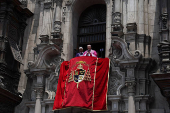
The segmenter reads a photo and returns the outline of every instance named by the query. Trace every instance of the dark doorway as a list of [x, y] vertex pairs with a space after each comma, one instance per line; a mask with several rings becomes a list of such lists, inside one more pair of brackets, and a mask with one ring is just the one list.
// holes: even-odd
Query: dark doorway
[[77, 51], [80, 46], [82, 46], [84, 48], [84, 52], [87, 48], [88, 43], [89, 44], [92, 45], [92, 49], [97, 51], [96, 52], [98, 53], [98, 57], [100, 57], [104, 58], [105, 56], [105, 49], [106, 31], [106, 5], [101, 4], [97, 4], [89, 7], [82, 13], [79, 20], [78, 30]]

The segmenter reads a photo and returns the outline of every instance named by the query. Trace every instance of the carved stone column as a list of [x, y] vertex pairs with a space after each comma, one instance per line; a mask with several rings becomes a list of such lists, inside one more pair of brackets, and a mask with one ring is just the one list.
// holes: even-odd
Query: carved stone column
[[54, 3], [56, 4], [55, 12], [54, 25], [54, 31], [59, 32], [61, 32], [61, 12], [62, 0], [58, 0]]
[[40, 75], [37, 75], [37, 85], [36, 83], [34, 90], [35, 88], [36, 96], [36, 100], [35, 109], [35, 113], [41, 113], [41, 108], [42, 110], [41, 106], [41, 102], [43, 97], [44, 87], [44, 83], [43, 85], [44, 81], [44, 77], [41, 73]]
[[56, 0], [55, 3], [56, 7], [55, 10], [54, 23], [53, 32], [51, 32], [51, 36], [53, 36], [53, 38], [51, 40], [52, 42], [60, 47], [60, 48], [62, 52], [63, 41], [62, 36], [63, 34], [61, 32], [61, 12], [62, 4], [62, 0]]
[[113, 10], [112, 17], [113, 18], [111, 28], [112, 26], [111, 32], [112, 36], [116, 36], [121, 37], [123, 34], [123, 27], [121, 21], [122, 20], [121, 17], [121, 0], [115, 0], [114, 3], [115, 9]]
[[121, 95], [108, 95], [108, 101], [109, 99], [112, 103], [112, 108], [111, 113], [119, 113], [120, 111], [119, 103], [121, 99]]
[[128, 88], [128, 95], [129, 93], [128, 102], [128, 113], [136, 113], [135, 110], [135, 98], [134, 100], [135, 90], [136, 82], [134, 81], [126, 81], [126, 85]]
[[145, 34], [144, 27], [144, 0], [139, 0], [138, 5], [138, 29], [139, 27], [138, 32], [140, 34]]

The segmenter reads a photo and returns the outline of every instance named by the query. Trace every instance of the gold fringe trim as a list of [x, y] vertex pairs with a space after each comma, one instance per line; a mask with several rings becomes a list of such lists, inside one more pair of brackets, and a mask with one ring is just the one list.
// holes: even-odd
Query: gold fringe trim
[[97, 57], [95, 69], [94, 82], [93, 91], [92, 104], [92, 111], [93, 109], [94, 97], [95, 84], [96, 72], [97, 65], [98, 61], [98, 59]]

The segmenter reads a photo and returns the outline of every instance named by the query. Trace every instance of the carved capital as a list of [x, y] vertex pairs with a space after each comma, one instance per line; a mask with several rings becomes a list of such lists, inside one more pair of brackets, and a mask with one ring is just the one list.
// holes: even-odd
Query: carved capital
[[126, 81], [125, 85], [128, 87], [128, 93], [130, 94], [134, 94], [135, 93], [135, 89], [136, 83], [135, 81]]
[[34, 89], [34, 90], [36, 94], [36, 98], [40, 98], [40, 100], [43, 96], [44, 90], [43, 86], [36, 86]]
[[127, 28], [127, 32], [130, 33], [136, 33], [137, 31], [137, 27], [136, 23], [128, 23], [126, 27]]

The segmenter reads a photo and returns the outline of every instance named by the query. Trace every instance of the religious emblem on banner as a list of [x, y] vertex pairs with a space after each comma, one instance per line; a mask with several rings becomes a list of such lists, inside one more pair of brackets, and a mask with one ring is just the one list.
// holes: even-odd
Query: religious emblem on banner
[[[73, 82], [77, 83], [77, 89], [79, 84], [79, 83], [83, 81], [83, 80], [86, 81], [91, 81], [91, 78], [89, 69], [89, 65], [87, 64], [85, 63], [87, 62], [80, 61], [75, 64], [78, 64], [77, 69], [73, 71], [73, 69], [71, 72], [69, 76], [69, 78], [68, 82], [70, 82], [75, 81]], [[82, 64], [84, 64], [86, 66], [88, 66], [88, 70], [86, 71], [87, 70], [83, 69], [83, 65]]]

